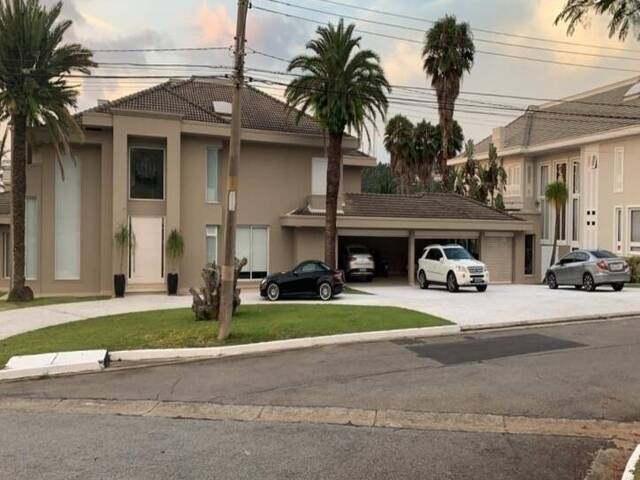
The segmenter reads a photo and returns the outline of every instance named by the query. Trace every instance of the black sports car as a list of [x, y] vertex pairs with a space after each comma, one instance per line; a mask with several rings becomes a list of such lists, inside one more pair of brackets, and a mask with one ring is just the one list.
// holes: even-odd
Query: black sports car
[[335, 295], [342, 293], [344, 285], [344, 273], [339, 270], [334, 270], [324, 263], [316, 260], [310, 260], [301, 263], [291, 271], [268, 275], [260, 284], [260, 295], [271, 301], [276, 301], [281, 298], [290, 297], [314, 297], [319, 296], [321, 300], [328, 301]]

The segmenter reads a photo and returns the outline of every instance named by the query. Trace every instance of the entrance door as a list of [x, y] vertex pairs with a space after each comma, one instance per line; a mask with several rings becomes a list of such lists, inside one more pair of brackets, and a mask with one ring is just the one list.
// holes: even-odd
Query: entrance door
[[131, 283], [142, 283], [146, 284], [159, 283], [164, 282], [164, 257], [163, 253], [164, 233], [164, 217], [130, 217], [131, 230], [134, 240], [131, 244], [130, 253], [130, 263], [129, 278]]

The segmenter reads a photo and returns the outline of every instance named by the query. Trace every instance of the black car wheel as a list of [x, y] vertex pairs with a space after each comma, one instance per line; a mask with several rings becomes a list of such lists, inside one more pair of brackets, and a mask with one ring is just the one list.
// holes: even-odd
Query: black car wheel
[[274, 283], [270, 283], [267, 287], [267, 298], [271, 301], [276, 301], [278, 300], [280, 296], [280, 292], [279, 287], [278, 285]]
[[428, 289], [428, 287], [429, 285], [425, 274], [424, 271], [420, 271], [418, 278], [419, 287], [422, 289]]
[[624, 283], [621, 282], [612, 284], [613, 291], [619, 292], [622, 291], [624, 287]]
[[591, 292], [595, 291], [596, 289], [596, 285], [592, 275], [589, 273], [585, 273], [583, 277], [583, 287], [586, 291]]
[[450, 272], [447, 277], [447, 288], [449, 292], [453, 293], [458, 292], [459, 288], [459, 286], [456, 278], [454, 273]]
[[547, 276], [547, 284], [550, 289], [554, 290], [558, 288], [558, 284], [557, 279], [554, 273], [548, 273]]
[[327, 282], [322, 282], [324, 283], [320, 284], [318, 292], [321, 300], [326, 301], [330, 300], [332, 298], [333, 292], [332, 286]]
[[475, 288], [477, 288], [477, 291], [482, 293], [487, 291], [488, 286], [486, 285], [479, 285]]

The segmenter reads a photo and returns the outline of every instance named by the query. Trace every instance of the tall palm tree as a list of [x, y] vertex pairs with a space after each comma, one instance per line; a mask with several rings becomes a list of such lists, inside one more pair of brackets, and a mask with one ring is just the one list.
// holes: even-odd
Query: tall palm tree
[[455, 103], [460, 91], [460, 87], [464, 73], [470, 71], [474, 60], [475, 48], [473, 43], [471, 29], [467, 23], [457, 23], [455, 16], [447, 15], [436, 22], [426, 34], [422, 55], [424, 60], [423, 68], [436, 92], [442, 140], [439, 156], [440, 170], [443, 176], [443, 183], [446, 183], [447, 170], [446, 166], [449, 155], [448, 147], [451, 134]]
[[306, 44], [306, 49], [311, 51], [311, 55], [300, 55], [291, 60], [287, 71], [300, 71], [301, 75], [293, 79], [286, 89], [285, 96], [289, 106], [298, 108], [297, 120], [309, 109], [329, 136], [325, 225], [325, 262], [333, 268], [336, 264], [336, 228], [337, 206], [342, 160], [342, 143], [346, 128], [368, 136], [367, 123], [372, 124], [379, 114], [383, 119], [388, 108], [387, 94], [391, 90], [380, 63], [380, 57], [371, 50], [360, 48], [361, 37], [354, 37], [354, 24], [345, 26], [341, 19], [337, 26], [330, 23], [317, 29], [317, 37]]
[[62, 7], [62, 1], [49, 8], [40, 4], [38, 0], [0, 0], [0, 117], [10, 118], [12, 133], [11, 167], [12, 171], [11, 207], [13, 235], [13, 250], [12, 287], [8, 298], [13, 301], [23, 301], [33, 298], [33, 292], [25, 284], [25, 217], [27, 126], [45, 125], [60, 162], [60, 156], [69, 152], [69, 140], [73, 134], [81, 134], [80, 130], [68, 109], [76, 106], [78, 92], [75, 87], [68, 84], [64, 76], [73, 72], [90, 73], [89, 68], [96, 65], [91, 60], [92, 52], [77, 44], [63, 44], [63, 37], [72, 24], [69, 20], [60, 21], [59, 17]]
[[498, 159], [497, 151], [492, 142], [489, 146], [488, 159], [487, 167], [483, 171], [483, 179], [482, 179], [490, 198], [490, 205], [495, 208], [495, 195], [501, 191], [502, 186], [506, 184], [507, 178], [506, 171], [502, 165], [502, 161]]
[[567, 202], [569, 194], [566, 184], [562, 181], [557, 181], [548, 184], [545, 190], [545, 199], [555, 207], [555, 229], [552, 254], [550, 264], [550, 266], [554, 265], [556, 260], [556, 249], [559, 238], [561, 226], [562, 208]]
[[409, 175], [412, 169], [413, 143], [414, 127], [411, 121], [403, 115], [398, 114], [391, 118], [388, 122], [385, 128], [384, 145], [390, 156], [391, 170], [399, 181], [400, 194], [406, 194]]
[[423, 120], [416, 125], [414, 132], [414, 156], [415, 154], [414, 167], [417, 175], [424, 189], [426, 189], [432, 176], [437, 156], [436, 136], [437, 128], [429, 122]]

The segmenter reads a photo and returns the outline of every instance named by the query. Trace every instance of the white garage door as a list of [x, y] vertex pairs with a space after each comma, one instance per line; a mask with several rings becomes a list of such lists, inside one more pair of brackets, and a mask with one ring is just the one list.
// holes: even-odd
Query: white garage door
[[502, 236], [485, 236], [482, 248], [482, 261], [487, 264], [490, 274], [491, 283], [511, 283], [513, 278], [512, 274], [513, 270], [513, 238]]

